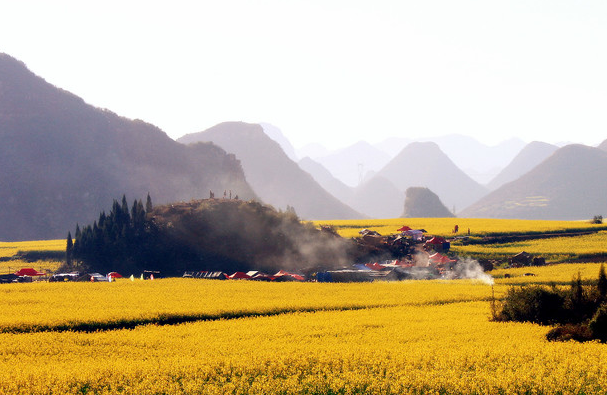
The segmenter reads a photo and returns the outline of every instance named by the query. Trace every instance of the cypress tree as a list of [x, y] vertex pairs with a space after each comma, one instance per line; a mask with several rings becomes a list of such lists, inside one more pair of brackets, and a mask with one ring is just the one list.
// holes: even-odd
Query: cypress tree
[[66, 248], [66, 263], [68, 267], [72, 266], [73, 251], [74, 247], [71, 232], [68, 231], [67, 241]]
[[125, 195], [123, 195], [121, 208], [122, 214], [122, 222], [119, 224], [123, 226], [127, 224], [130, 224], [130, 212], [128, 204]]
[[73, 254], [74, 256], [78, 255], [80, 247], [80, 242], [82, 235], [81, 230], [78, 223], [77, 223], [75, 235], [73, 245]]
[[581, 275], [580, 271], [578, 271], [577, 277], [572, 280], [571, 287], [573, 301], [575, 305], [580, 306], [583, 302], [584, 297], [583, 293], [583, 289]]
[[601, 300], [605, 300], [605, 298], [607, 295], [607, 276], [605, 272], [604, 264], [601, 264], [599, 273], [598, 284], [598, 289], [599, 295]]
[[152, 211], [153, 207], [151, 198], [149, 192], [148, 192], [146, 201], [146, 205], [145, 209], [146, 213], [150, 213]]

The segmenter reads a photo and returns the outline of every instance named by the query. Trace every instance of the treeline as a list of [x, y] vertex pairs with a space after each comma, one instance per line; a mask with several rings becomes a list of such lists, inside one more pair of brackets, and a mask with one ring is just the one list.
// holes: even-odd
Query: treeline
[[312, 225], [302, 223], [292, 208], [283, 212], [257, 202], [228, 199], [210, 199], [169, 204], [153, 207], [149, 195], [145, 206], [137, 200], [129, 207], [125, 196], [120, 201], [115, 201], [109, 213], [102, 212], [94, 223], [81, 229], [77, 227], [73, 244], [69, 233], [67, 243], [67, 270], [88, 270], [105, 273], [117, 271], [124, 275], [135, 274], [148, 270], [160, 271], [163, 276], [180, 276], [185, 271], [199, 271], [204, 270], [229, 272], [256, 270], [273, 273], [282, 269], [299, 272], [326, 270], [345, 265], [353, 259], [357, 248], [353, 242], [317, 229]]
[[124, 271], [128, 273], [136, 273], [144, 269], [151, 258], [150, 254], [157, 232], [152, 222], [146, 218], [146, 214], [151, 212], [153, 208], [151, 197], [148, 193], [145, 206], [141, 200], [135, 200], [129, 208], [125, 194], [120, 202], [114, 199], [111, 211], [107, 215], [104, 210], [100, 214], [98, 219], [93, 224], [81, 228], [77, 224], [74, 241], [70, 238], [72, 233], [68, 233], [66, 253], [67, 270], [79, 268], [94, 270], [103, 273], [111, 271]]
[[543, 325], [556, 325], [547, 334], [547, 340], [572, 340], [583, 341], [594, 340], [607, 341], [607, 279], [604, 266], [601, 264], [598, 280], [588, 284], [584, 284], [579, 273], [571, 282], [570, 287], [560, 288], [555, 285], [549, 286], [524, 286], [517, 288], [511, 288], [499, 308], [493, 307], [493, 318], [497, 321], [508, 321], [531, 322]]

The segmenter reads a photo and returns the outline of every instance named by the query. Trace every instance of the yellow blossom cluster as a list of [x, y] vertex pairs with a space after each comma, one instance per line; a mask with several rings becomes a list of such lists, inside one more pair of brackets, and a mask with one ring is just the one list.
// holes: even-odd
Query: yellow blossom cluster
[[[605, 394], [607, 386], [606, 344], [546, 341], [545, 335], [551, 328], [528, 323], [508, 323], [491, 321], [491, 300], [502, 298], [513, 284], [567, 284], [579, 272], [584, 280], [597, 279], [600, 263], [577, 263], [528, 268], [494, 270], [495, 286], [472, 280], [444, 280], [360, 283], [271, 283], [247, 281], [219, 281], [192, 279], [120, 280], [110, 283], [46, 283], [8, 284], [0, 286], [0, 394], [419, 394]], [[467, 220], [468, 219], [407, 219], [345, 223], [336, 227], [339, 232], [378, 228], [382, 234], [394, 233], [401, 225], [425, 229], [430, 233], [448, 235], [455, 224], [478, 235], [504, 232], [559, 231], [592, 227], [584, 222]], [[589, 249], [600, 246], [605, 233], [574, 238], [588, 239]], [[556, 239], [545, 240], [550, 251], [564, 251]], [[0, 254], [12, 255], [6, 243], [0, 243]]]
[[589, 257], [599, 255], [604, 255], [607, 251], [607, 231], [599, 231], [601, 232], [591, 234], [572, 237], [564, 237], [546, 238], [508, 243], [494, 244], [490, 244], [452, 245], [452, 252], [465, 256], [469, 255], [476, 256], [480, 255], [500, 257], [511, 256], [523, 251], [527, 252], [533, 255], [545, 257], [554, 261], [568, 259], [574, 259], [580, 257]]
[[21, 251], [23, 252], [32, 251], [65, 251], [66, 247], [66, 240], [57, 239], [59, 240], [20, 241], [22, 242], [6, 242], [0, 241], [0, 257], [9, 257], [14, 255]]
[[367, 229], [376, 231], [383, 235], [396, 234], [398, 229], [405, 225], [415, 229], [424, 229], [431, 235], [452, 236], [456, 224], [459, 230], [458, 235], [467, 235], [469, 228], [471, 236], [479, 236], [505, 234], [511, 234], [550, 232], [558, 232], [578, 230], [602, 230], [607, 229], [607, 225], [592, 224], [588, 221], [568, 221], [534, 220], [494, 219], [459, 218], [396, 218], [392, 219], [362, 220], [348, 220], [314, 221], [315, 226], [326, 225], [332, 226], [343, 237], [357, 237], [362, 229]]
[[487, 302], [473, 301], [371, 308], [359, 310], [342, 310], [288, 313], [277, 315], [218, 320], [167, 326], [149, 325], [127, 330], [98, 331], [93, 333], [51, 332], [0, 335], [0, 393], [13, 394], [85, 393], [106, 394], [362, 394], [602, 394], [607, 386], [607, 367], [603, 362], [606, 346], [598, 343], [548, 343], [544, 337], [547, 328], [531, 324], [490, 322]]

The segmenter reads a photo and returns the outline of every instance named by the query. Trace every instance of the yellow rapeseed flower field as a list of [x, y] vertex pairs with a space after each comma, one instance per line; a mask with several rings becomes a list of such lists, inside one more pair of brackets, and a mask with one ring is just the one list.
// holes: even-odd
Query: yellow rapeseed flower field
[[34, 263], [25, 261], [21, 259], [9, 260], [5, 260], [1, 258], [7, 258], [12, 257], [21, 253], [25, 253], [34, 251], [53, 252], [58, 252], [65, 251], [66, 247], [66, 240], [40, 240], [38, 241], [4, 242], [0, 241], [0, 269], [0, 274], [5, 274], [14, 272], [24, 267], [34, 267], [38, 270], [45, 272], [53, 272], [60, 266], [62, 262], [55, 260], [47, 260], [37, 261]]
[[36, 251], [65, 251], [66, 245], [66, 240], [57, 239], [59, 240], [21, 241], [23, 242], [6, 242], [0, 241], [0, 257], [9, 257], [15, 255], [19, 252]]
[[[147, 325], [134, 328], [87, 333], [75, 332], [3, 333], [0, 337], [0, 393], [11, 394], [86, 393], [109, 394], [226, 394], [444, 394], [515, 393], [554, 394], [601, 394], [607, 386], [607, 366], [602, 363], [606, 346], [596, 343], [549, 343], [543, 338], [547, 328], [531, 324], [490, 322], [489, 305], [484, 299], [491, 289], [486, 285], [457, 280], [450, 282], [426, 281], [372, 284], [341, 284], [323, 295], [324, 302], [342, 304], [339, 300], [349, 294], [374, 299], [385, 293], [393, 298], [401, 293], [404, 302], [390, 306], [351, 310], [308, 311], [232, 319], [211, 320], [177, 325]], [[233, 294], [254, 299], [262, 289], [252, 291], [245, 282], [227, 282], [223, 298], [233, 300]], [[141, 287], [172, 287], [171, 281], [141, 282]], [[460, 300], [464, 290], [477, 301]], [[87, 300], [77, 306], [87, 316]], [[157, 304], [167, 298], [167, 293], [155, 296]], [[283, 288], [286, 299], [294, 289]], [[104, 284], [109, 294], [113, 284]], [[301, 286], [329, 285], [308, 283]]]
[[[491, 298], [502, 298], [511, 286], [526, 284], [567, 284], [579, 272], [584, 280], [596, 280], [601, 263], [576, 263], [493, 271], [495, 286], [472, 280], [446, 280], [354, 283], [276, 283], [187, 279], [135, 280], [124, 279], [111, 283], [36, 283], [0, 285], [0, 394], [528, 394], [605, 394], [607, 390], [607, 345], [599, 343], [549, 342], [544, 337], [551, 328], [527, 323], [491, 322]], [[490, 234], [556, 232], [579, 229], [602, 229], [584, 222], [467, 220], [453, 218], [432, 220], [402, 219], [373, 222], [330, 221], [342, 235], [351, 231], [353, 238], [361, 228], [375, 229], [384, 234], [395, 233], [402, 224], [449, 236], [454, 225], [476, 237]], [[571, 248], [571, 238], [554, 238], [516, 246], [533, 252], [561, 254], [575, 248], [576, 254], [601, 254], [604, 232], [574, 238], [581, 244]]]
[[400, 227], [406, 225], [414, 229], [424, 229], [431, 235], [452, 236], [454, 228], [457, 224], [459, 229], [458, 235], [467, 235], [469, 228], [471, 236], [478, 236], [549, 232], [559, 232], [579, 230], [599, 229], [603, 230], [607, 229], [607, 225], [598, 224], [592, 224], [588, 221], [564, 221], [530, 220], [491, 219], [461, 218], [397, 218], [393, 219], [312, 221], [316, 226], [325, 225], [331, 226], [343, 237], [359, 237], [359, 231], [365, 228], [376, 231], [383, 235], [395, 234]]
[[475, 256], [482, 255], [500, 258], [511, 256], [520, 252], [525, 251], [531, 254], [545, 257], [554, 261], [558, 260], [573, 259], [588, 257], [596, 255], [604, 255], [607, 251], [607, 231], [602, 231], [592, 234], [573, 237], [560, 237], [530, 240], [508, 243], [482, 245], [484, 244], [460, 245], [453, 245], [452, 252], [462, 256]]

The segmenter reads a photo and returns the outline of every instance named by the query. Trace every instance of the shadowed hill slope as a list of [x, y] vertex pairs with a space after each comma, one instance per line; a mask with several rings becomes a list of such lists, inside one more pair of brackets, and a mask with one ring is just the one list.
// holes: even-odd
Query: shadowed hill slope
[[436, 143], [429, 142], [417, 143], [410, 144], [406, 147], [376, 175], [390, 180], [395, 186], [403, 191], [412, 186], [421, 186], [429, 188], [437, 194], [442, 202], [449, 207], [455, 206], [456, 210], [464, 208], [476, 201], [487, 193], [487, 189], [473, 180], [455, 165], [440, 149]]
[[525, 146], [517, 156], [513, 159], [511, 163], [507, 166], [492, 180], [486, 185], [489, 189], [494, 190], [507, 183], [515, 180], [532, 169], [556, 151], [558, 147], [554, 145], [542, 142], [534, 141]]
[[[321, 187], [341, 201], [347, 203], [352, 199], [353, 189], [336, 178], [321, 164], [313, 160], [309, 157], [305, 157], [298, 162], [299, 167], [311, 175]], [[364, 212], [360, 210], [356, 209], [359, 211]], [[354, 208], [351, 204], [350, 206]]]
[[278, 144], [266, 135], [260, 125], [237, 122], [224, 122], [205, 131], [182, 136], [178, 141], [187, 144], [204, 141], [210, 141], [218, 145], [241, 160], [247, 180], [255, 191], [263, 201], [272, 205], [279, 209], [284, 209], [288, 206], [293, 206], [300, 217], [307, 220], [318, 219], [356, 219], [364, 216], [341, 202], [322, 188], [308, 173], [304, 171], [294, 162], [290, 160]]
[[534, 219], [568, 220], [591, 219], [595, 215], [603, 215], [607, 210], [607, 153], [597, 148], [580, 145], [570, 145], [559, 149], [535, 168], [518, 179], [502, 186], [462, 212], [460, 216], [469, 217]]
[[411, 187], [407, 189], [404, 207], [404, 211], [401, 217], [408, 218], [445, 218], [454, 217], [454, 214], [449, 211], [440, 200], [437, 195], [427, 188], [419, 187]]
[[66, 91], [57, 88], [31, 73], [24, 64], [5, 54], [0, 54], [0, 190], [0, 240], [16, 240], [62, 238], [79, 223], [88, 223], [102, 210], [110, 209], [114, 197], [126, 194], [129, 199], [143, 199], [149, 191], [157, 203], [208, 197], [210, 189], [216, 190], [233, 189], [243, 198], [255, 198], [254, 193], [246, 182], [239, 161], [218, 147], [211, 144], [203, 144], [187, 147], [174, 141], [158, 128], [142, 121], [133, 121], [86, 104], [82, 99]]
[[402, 210], [404, 198], [404, 193], [400, 190], [391, 182], [383, 177], [373, 177], [354, 189], [354, 193], [348, 203], [357, 210], [362, 212], [374, 218], [394, 218], [399, 217]]

